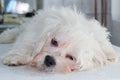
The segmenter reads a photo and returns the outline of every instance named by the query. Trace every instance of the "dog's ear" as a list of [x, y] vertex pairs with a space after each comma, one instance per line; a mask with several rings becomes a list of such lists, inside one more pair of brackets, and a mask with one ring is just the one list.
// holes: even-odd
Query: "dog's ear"
[[38, 45], [37, 43], [33, 52], [35, 54], [33, 54], [31, 59], [29, 63], [27, 64], [34, 67], [36, 67], [36, 64], [37, 60], [42, 53], [41, 51], [43, 48], [46, 42], [49, 38], [50, 37], [46, 34], [45, 34], [41, 36], [39, 42], [38, 40]]
[[46, 42], [49, 38], [49, 32], [48, 34], [46, 33], [41, 36], [39, 42], [38, 40], [38, 44], [36, 44], [36, 48], [34, 53], [39, 53], [42, 49], [44, 46]]

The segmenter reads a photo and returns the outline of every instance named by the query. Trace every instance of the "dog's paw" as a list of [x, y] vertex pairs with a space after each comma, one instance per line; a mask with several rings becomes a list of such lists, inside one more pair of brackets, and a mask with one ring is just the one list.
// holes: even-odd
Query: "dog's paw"
[[15, 66], [22, 65], [26, 64], [26, 60], [22, 57], [25, 57], [18, 54], [9, 54], [7, 55], [3, 58], [3, 64], [10, 66]]

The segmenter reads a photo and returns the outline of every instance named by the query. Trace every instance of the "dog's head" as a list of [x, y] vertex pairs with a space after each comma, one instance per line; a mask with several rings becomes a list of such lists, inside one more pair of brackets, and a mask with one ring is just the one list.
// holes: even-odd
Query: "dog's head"
[[[38, 68], [39, 69], [44, 71], [57, 72], [69, 72], [77, 70], [82, 70], [89, 69], [89, 68], [103, 64], [103, 61], [105, 57], [103, 53], [100, 50], [98, 46], [96, 41], [91, 37], [93, 36], [89, 34], [89, 36], [88, 36], [83, 33], [76, 32], [72, 33], [69, 33], [69, 32], [65, 34], [62, 32], [57, 31], [57, 33], [55, 33], [55, 35], [50, 36], [43, 39], [43, 41], [41, 41], [39, 45], [37, 54], [35, 55], [30, 63], [30, 65], [31, 65]], [[99, 58], [96, 57], [99, 56]], [[100, 61], [99, 59], [100, 57]]]
[[[76, 70], [84, 70], [93, 68], [99, 66], [101, 66], [107, 63], [107, 58], [106, 56], [100, 47], [100, 46], [93, 34], [94, 33], [90, 33], [88, 27], [89, 29], [89, 22], [86, 21], [83, 16], [77, 15], [79, 14], [72, 12], [74, 11], [68, 10], [60, 11], [59, 13], [59, 10], [51, 13], [49, 12], [44, 13], [47, 18], [45, 17], [44, 19], [46, 20], [43, 20], [45, 24], [41, 24], [46, 27], [45, 32], [43, 29], [43, 34], [41, 34], [41, 36], [39, 44], [35, 53], [37, 53], [33, 58], [31, 62], [30, 63], [31, 66], [34, 66], [41, 70], [45, 71], [60, 72], [70, 72]], [[68, 14], [69, 12], [69, 16]]]
[[79, 68], [80, 67], [79, 64], [78, 60], [79, 56], [79, 53], [77, 49], [79, 48], [75, 47], [79, 45], [77, 45], [77, 41], [75, 42], [74, 43], [72, 37], [69, 37], [65, 35], [61, 35], [57, 34], [51, 37], [46, 38], [48, 39], [44, 39], [43, 43], [40, 44], [39, 46], [41, 46], [41, 44], [43, 44], [42, 45], [41, 50], [39, 47], [40, 51], [33, 57], [31, 64], [30, 62], [31, 65], [36, 67], [40, 69], [41, 70], [47, 71], [58, 72], [70, 72]]

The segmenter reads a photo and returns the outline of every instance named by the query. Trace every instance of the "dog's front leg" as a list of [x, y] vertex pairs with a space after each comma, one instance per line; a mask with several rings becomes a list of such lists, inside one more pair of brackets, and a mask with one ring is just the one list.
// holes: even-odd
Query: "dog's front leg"
[[34, 40], [31, 39], [35, 39], [31, 36], [28, 38], [28, 37], [24, 35], [24, 37], [19, 37], [19, 38], [16, 42], [11, 50], [7, 53], [3, 59], [3, 63], [7, 65], [14, 66], [27, 64], [29, 61], [31, 57], [31, 55], [33, 51], [35, 44]]
[[[21, 47], [15, 48], [14, 48], [7, 53], [7, 56], [6, 54], [3, 60], [3, 63], [7, 65], [14, 66], [27, 64], [29, 61], [32, 53], [33, 47], [30, 45], [26, 45], [28, 44], [24, 45], [21, 45]], [[14, 45], [14, 47], [15, 47], [15, 46]], [[22, 46], [23, 46], [23, 47], [22, 48]]]

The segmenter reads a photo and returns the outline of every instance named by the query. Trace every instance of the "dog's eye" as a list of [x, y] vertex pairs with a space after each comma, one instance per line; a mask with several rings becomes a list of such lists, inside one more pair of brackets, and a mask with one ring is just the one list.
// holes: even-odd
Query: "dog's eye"
[[65, 57], [71, 60], [74, 60], [74, 57], [68, 54], [65, 56]]
[[58, 47], [58, 43], [56, 39], [54, 38], [53, 37], [51, 41], [51, 45], [52, 45], [56, 47]]

